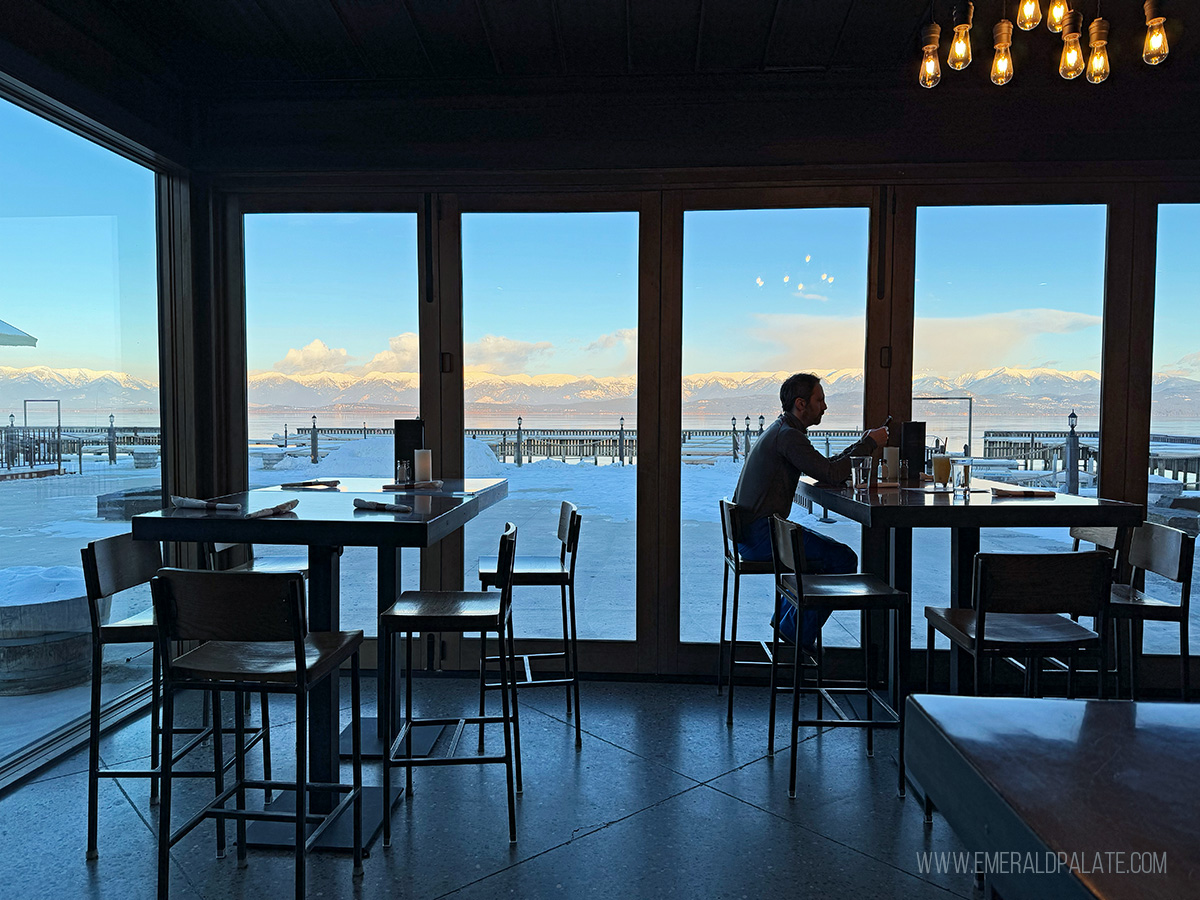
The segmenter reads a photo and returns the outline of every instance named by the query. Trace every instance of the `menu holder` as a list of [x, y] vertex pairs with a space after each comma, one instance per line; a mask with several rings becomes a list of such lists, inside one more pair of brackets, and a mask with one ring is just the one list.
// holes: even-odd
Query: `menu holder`
[[407, 462], [409, 470], [410, 477], [415, 477], [416, 470], [415, 459], [416, 450], [425, 447], [424, 426], [423, 418], [412, 419], [394, 419], [394, 463]]

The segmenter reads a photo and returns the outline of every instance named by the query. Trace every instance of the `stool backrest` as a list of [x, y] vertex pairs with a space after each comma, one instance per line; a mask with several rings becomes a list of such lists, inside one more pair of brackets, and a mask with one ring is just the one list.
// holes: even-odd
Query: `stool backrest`
[[306, 633], [304, 614], [304, 578], [298, 573], [234, 573], [165, 568], [151, 581], [157, 621], [163, 637], [171, 641], [184, 640], [245, 642], [302, 641]]
[[496, 582], [501, 592], [501, 600], [502, 612], [506, 613], [511, 604], [516, 544], [517, 527], [514, 523], [508, 522], [500, 538], [497, 559]]
[[161, 548], [159, 542], [134, 540], [131, 532], [92, 542], [81, 550], [82, 566], [93, 631], [98, 630], [101, 624], [100, 602], [105, 598], [125, 590], [150, 582], [163, 564]]
[[736, 562], [738, 553], [737, 546], [740, 535], [737, 523], [737, 504], [723, 498], [719, 503], [725, 558]]
[[570, 569], [573, 576], [582, 517], [578, 512], [576, 505], [564, 500], [560, 508], [560, 515], [557, 530], [557, 537], [561, 544], [560, 555], [560, 562], [566, 562], [568, 554], [571, 558]]
[[201, 543], [201, 565], [213, 571], [222, 571], [254, 561], [253, 545], [247, 544], [220, 542]]
[[977, 621], [988, 613], [1059, 614], [1104, 618], [1107, 612], [1112, 573], [1112, 560], [1105, 551], [1030, 554], [1024, 553], [978, 553], [975, 558], [973, 590]]
[[1190, 586], [1194, 557], [1195, 537], [1179, 529], [1147, 521], [1134, 531], [1131, 542], [1129, 558], [1132, 566], [1143, 571], [1153, 572], [1174, 582], [1183, 584], [1187, 590]]
[[798, 603], [803, 597], [803, 581], [802, 577], [805, 567], [805, 556], [803, 546], [803, 533], [800, 526], [777, 515], [773, 515], [770, 521], [772, 553], [776, 577], [776, 588], [779, 593], [793, 596]]

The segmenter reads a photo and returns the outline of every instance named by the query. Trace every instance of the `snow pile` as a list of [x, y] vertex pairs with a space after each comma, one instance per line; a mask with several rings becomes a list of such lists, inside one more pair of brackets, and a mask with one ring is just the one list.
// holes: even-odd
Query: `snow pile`
[[60, 566], [45, 567], [35, 566], [17, 566], [0, 569], [0, 606], [22, 606], [76, 598], [87, 595], [82, 572], [78, 567]]

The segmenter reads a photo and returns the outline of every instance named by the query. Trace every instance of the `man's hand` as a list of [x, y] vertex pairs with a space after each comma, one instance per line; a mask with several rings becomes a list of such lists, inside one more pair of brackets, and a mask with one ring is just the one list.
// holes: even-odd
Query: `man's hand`
[[872, 438], [878, 447], [882, 447], [887, 445], [889, 432], [886, 426], [881, 427], [867, 431], [865, 436]]

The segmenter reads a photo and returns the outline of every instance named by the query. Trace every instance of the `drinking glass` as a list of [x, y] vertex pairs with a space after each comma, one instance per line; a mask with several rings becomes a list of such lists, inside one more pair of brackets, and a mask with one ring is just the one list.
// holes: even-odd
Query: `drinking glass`
[[945, 488], [949, 488], [951, 483], [952, 462], [951, 457], [944, 455], [934, 455], [932, 458], [933, 476], [935, 483], [940, 484]]
[[971, 464], [968, 461], [958, 465], [959, 471], [957, 478], [957, 487], [962, 489], [964, 495], [970, 493]]
[[851, 482], [856, 491], [864, 491], [868, 489], [873, 462], [873, 458], [869, 456], [856, 456], [851, 458]]

